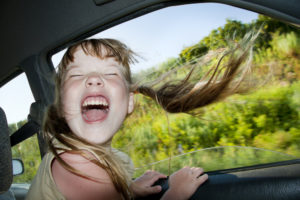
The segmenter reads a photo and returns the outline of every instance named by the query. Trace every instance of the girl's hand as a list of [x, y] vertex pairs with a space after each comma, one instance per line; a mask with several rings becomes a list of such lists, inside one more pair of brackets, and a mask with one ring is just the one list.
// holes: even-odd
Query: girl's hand
[[137, 197], [141, 197], [156, 193], [158, 193], [162, 190], [161, 186], [152, 186], [158, 179], [163, 178], [167, 178], [167, 176], [155, 171], [148, 170], [148, 171], [143, 174], [143, 175], [136, 179], [134, 181], [130, 186], [130, 190], [131, 189], [133, 193], [135, 198]]
[[185, 167], [180, 170], [172, 174], [169, 178], [169, 188], [163, 196], [162, 199], [164, 200], [171, 199], [182, 200], [189, 199], [194, 193], [198, 187], [202, 184], [208, 179], [208, 174], [200, 175], [204, 173], [202, 168], [189, 167]]

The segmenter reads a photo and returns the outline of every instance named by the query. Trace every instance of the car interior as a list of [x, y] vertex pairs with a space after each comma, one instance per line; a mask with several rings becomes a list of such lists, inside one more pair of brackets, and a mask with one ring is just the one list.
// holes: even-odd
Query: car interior
[[[74, 43], [119, 24], [163, 8], [187, 4], [212, 2], [224, 4], [260, 13], [285, 22], [299, 28], [300, 24], [300, 4], [298, 0], [241, 0], [237, 1], [227, 0], [204, 1], [200, 0], [87, 0], [83, 1], [49, 0], [39, 1], [35, 0], [19, 1], [12, 0], [3, 2], [1, 8], [1, 15], [0, 22], [2, 30], [0, 34], [1, 46], [0, 55], [2, 63], [0, 70], [0, 86], [2, 87], [21, 73], [25, 73], [34, 99], [31, 105], [26, 124], [13, 133], [9, 133], [5, 112], [1, 107], [0, 115], [0, 195], [8, 191], [13, 191], [16, 199], [25, 199], [27, 189], [15, 189], [11, 187], [13, 175], [21, 172], [12, 173], [17, 167], [13, 169], [11, 148], [36, 134], [38, 138], [39, 149], [42, 157], [47, 151], [47, 145], [41, 133], [41, 127], [44, 113], [46, 108], [54, 99], [54, 82], [48, 79], [55, 70], [51, 60], [51, 56]], [[209, 180], [195, 192], [191, 199], [221, 199], [225, 200], [234, 199], [256, 200], [263, 199], [300, 199], [300, 158], [288, 161], [222, 170], [208, 172]], [[168, 188], [168, 179], [161, 179], [155, 183], [161, 185], [163, 189], [159, 194], [140, 199], [159, 199]], [[24, 167], [19, 164], [19, 168]]]

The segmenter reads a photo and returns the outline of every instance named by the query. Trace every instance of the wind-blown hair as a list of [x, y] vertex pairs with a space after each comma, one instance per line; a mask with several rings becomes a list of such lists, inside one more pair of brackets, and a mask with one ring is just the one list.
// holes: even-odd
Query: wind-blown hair
[[[253, 44], [258, 35], [250, 32], [238, 43], [232, 43], [230, 47], [218, 49], [214, 51], [210, 51], [206, 54], [191, 61], [180, 65], [177, 62], [175, 68], [161, 75], [158, 79], [145, 84], [146, 85], [137, 85], [136, 90], [140, 93], [153, 99], [166, 111], [170, 113], [177, 113], [181, 112], [193, 114], [197, 114], [197, 109], [219, 101], [233, 94], [246, 92], [250, 88], [250, 84], [254, 84], [250, 80], [250, 75], [252, 60], [252, 50]], [[176, 75], [180, 68], [186, 68], [190, 70], [185, 77], [180, 80], [172, 80], [171, 76], [174, 74]], [[201, 68], [205, 65], [213, 65], [202, 77], [203, 72]], [[211, 61], [216, 59], [215, 66]]]
[[[182, 112], [191, 113], [196, 109], [220, 100], [239, 91], [242, 82], [247, 75], [249, 63], [247, 59], [255, 37], [249, 37], [232, 47], [222, 50], [223, 54], [216, 66], [211, 69], [205, 76], [201, 77], [195, 76], [196, 67], [192, 66], [186, 77], [178, 81], [169, 80], [164, 82], [165, 77], [169, 76], [167, 72], [157, 80], [145, 84], [133, 83], [131, 78], [130, 65], [136, 61], [135, 58], [136, 54], [125, 45], [117, 40], [109, 39], [96, 39], [84, 40], [69, 47], [58, 67], [58, 71], [55, 76], [56, 86], [56, 94], [54, 103], [49, 106], [44, 122], [43, 130], [47, 137], [50, 149], [54, 154], [56, 158], [66, 169], [75, 174], [89, 179], [94, 180], [93, 177], [89, 177], [68, 165], [65, 161], [60, 158], [59, 153], [63, 151], [71, 153], [79, 154], [90, 160], [106, 171], [110, 177], [117, 191], [121, 194], [124, 199], [131, 199], [131, 193], [127, 181], [127, 176], [125, 171], [121, 165], [119, 159], [101, 145], [92, 144], [84, 139], [75, 135], [70, 129], [65, 119], [62, 107], [61, 90], [63, 86], [68, 64], [74, 60], [74, 53], [81, 48], [86, 54], [98, 57], [102, 59], [112, 57], [124, 67], [123, 74], [131, 92], [137, 92], [151, 98], [164, 108], [167, 112], [176, 113]], [[87, 150], [92, 153], [96, 158], [88, 155], [82, 150]], [[65, 147], [56, 146], [56, 141], [62, 143]], [[211, 52], [206, 56], [201, 58], [207, 59]], [[223, 60], [227, 60], [225, 64], [221, 64]], [[247, 66], [241, 67], [245, 62]], [[237, 82], [234, 77], [238, 77]]]

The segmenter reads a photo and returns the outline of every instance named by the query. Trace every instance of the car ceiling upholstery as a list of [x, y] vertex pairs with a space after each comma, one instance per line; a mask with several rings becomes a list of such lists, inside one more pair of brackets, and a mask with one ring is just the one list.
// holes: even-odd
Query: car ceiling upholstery
[[37, 56], [48, 60], [50, 55], [64, 48], [71, 43], [79, 40], [115, 25], [149, 12], [168, 6], [199, 2], [220, 2], [255, 11], [260, 13], [262, 12], [272, 16], [299, 26], [300, 11], [298, 0], [241, 0], [237, 1], [231, 0], [201, 1], [149, 0], [83, 0], [79, 1], [65, 0], [7, 0], [1, 3], [0, 21], [1, 29], [0, 38], [1, 42], [0, 55], [1, 62], [0, 73], [0, 87], [22, 72], [20, 65], [28, 58], [32, 56]]

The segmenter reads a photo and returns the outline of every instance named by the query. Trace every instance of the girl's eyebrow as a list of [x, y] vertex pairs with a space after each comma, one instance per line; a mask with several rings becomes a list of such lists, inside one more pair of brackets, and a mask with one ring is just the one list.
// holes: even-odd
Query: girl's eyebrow
[[110, 62], [108, 63], [104, 66], [111, 67], [120, 67], [120, 64], [116, 62]]
[[68, 71], [72, 69], [80, 67], [78, 65], [70, 64], [72, 65], [67, 66], [67, 71]]
[[107, 69], [117, 69], [121, 70], [122, 68], [122, 66], [118, 64], [113, 63], [109, 63], [111, 64], [105, 65], [106, 70]]
[[70, 65], [66, 67], [65, 76], [68, 76], [71, 72], [72, 71], [77, 68], [79, 68], [79, 66], [77, 65], [71, 65], [73, 64]]

